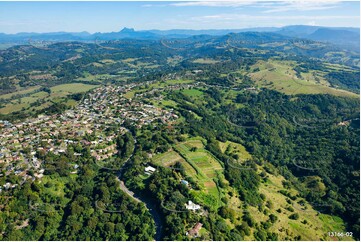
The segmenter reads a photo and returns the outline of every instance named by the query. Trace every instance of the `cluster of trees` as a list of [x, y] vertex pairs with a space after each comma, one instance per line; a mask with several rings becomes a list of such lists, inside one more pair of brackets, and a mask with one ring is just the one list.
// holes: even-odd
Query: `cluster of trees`
[[[288, 179], [300, 192], [303, 197], [313, 204], [329, 204], [319, 209], [323, 212], [340, 216], [346, 221], [350, 231], [359, 237], [359, 181], [358, 176], [359, 164], [359, 139], [358, 134], [359, 126], [355, 123], [359, 121], [358, 99], [336, 97], [328, 95], [299, 95], [295, 101], [291, 97], [275, 91], [263, 90], [258, 94], [254, 94], [247, 92], [240, 93], [236, 98], [237, 102], [243, 104], [244, 108], [237, 108], [235, 104], [225, 104], [225, 92], [207, 90], [199, 102], [179, 93], [173, 93], [170, 97], [179, 104], [178, 110], [187, 120], [187, 124], [180, 129], [185, 132], [207, 138], [207, 148], [224, 163], [228, 157], [220, 152], [216, 140], [232, 140], [244, 144], [257, 160], [267, 161], [276, 166], [280, 173]], [[226, 175], [232, 186], [236, 187], [245, 201], [257, 202], [260, 198], [256, 191], [260, 178], [250, 170], [245, 173], [238, 169], [226, 169]], [[345, 120], [351, 121], [349, 125], [343, 126], [338, 124]], [[189, 110], [200, 116], [202, 121], [195, 117]], [[310, 180], [305, 178], [315, 176], [319, 179]], [[296, 213], [291, 219], [297, 219]]]
[[15, 83], [11, 79], [4, 76], [0, 75], [0, 94], [5, 94], [10, 93], [16, 90]]
[[[322, 182], [316, 180], [311, 183], [294, 184], [302, 193], [307, 200], [313, 203], [327, 203], [331, 206], [325, 206], [321, 211], [342, 216], [348, 224], [348, 228], [358, 236], [359, 232], [359, 185], [359, 180], [356, 174], [359, 169], [359, 147], [358, 126], [351, 123], [348, 127], [339, 126], [338, 123], [345, 120], [359, 119], [358, 100], [354, 99], [342, 98], [325, 95], [299, 95], [296, 101], [292, 101], [289, 97], [273, 91], [264, 90], [249, 100], [246, 96], [241, 99], [252, 114], [261, 113], [267, 118], [260, 122], [256, 123], [253, 129], [246, 129], [246, 134], [242, 136], [248, 149], [257, 157], [268, 161], [277, 166], [286, 178], [291, 178], [289, 171], [297, 177], [318, 176]], [[244, 111], [235, 109], [234, 113], [241, 119]], [[303, 162], [295, 166], [295, 162]], [[352, 207], [348, 204], [357, 204]]]
[[331, 72], [325, 75], [327, 79], [333, 86], [337, 86], [345, 88], [354, 91], [359, 92], [360, 88], [360, 72], [358, 71], [343, 71], [342, 70], [335, 72]]

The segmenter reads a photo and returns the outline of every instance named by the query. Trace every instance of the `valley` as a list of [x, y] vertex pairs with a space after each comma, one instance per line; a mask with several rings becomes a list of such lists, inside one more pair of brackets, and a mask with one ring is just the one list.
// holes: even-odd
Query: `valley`
[[[357, 240], [359, 235], [359, 156], [359, 54], [355, 50], [343, 49], [333, 44], [301, 39], [274, 33], [243, 32], [220, 35], [206, 35], [169, 39], [124, 39], [90, 42], [75, 41], [48, 43], [40, 47], [36, 45], [16, 45], [0, 51], [1, 94], [0, 99], [0, 201], [0, 240], [7, 240], [173, 240], [239, 241], [247, 240]], [[329, 232], [351, 232], [352, 236], [335, 236]]]

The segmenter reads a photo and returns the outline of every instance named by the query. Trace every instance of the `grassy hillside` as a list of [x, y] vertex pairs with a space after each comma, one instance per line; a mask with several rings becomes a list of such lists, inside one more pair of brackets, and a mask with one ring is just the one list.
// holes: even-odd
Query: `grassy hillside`
[[[50, 93], [45, 92], [40, 89], [32, 87], [28, 89], [16, 92], [9, 94], [1, 95], [0, 98], [12, 99], [4, 105], [0, 110], [0, 114], [6, 114], [22, 110], [25, 111], [30, 109], [35, 110], [39, 110], [50, 106], [52, 102], [59, 102], [64, 101], [67, 95], [72, 94], [85, 92], [98, 86], [99, 85], [92, 85], [80, 83], [73, 83], [69, 84], [64, 84], [55, 86], [50, 88]], [[68, 102], [69, 106], [75, 105], [76, 102], [74, 100], [72, 102]], [[18, 94], [23, 96], [22, 97], [16, 98]]]
[[358, 97], [358, 95], [354, 93], [340, 89], [332, 88], [324, 76], [327, 72], [315, 70], [311, 70], [308, 72], [301, 72], [298, 76], [294, 69], [297, 65], [297, 62], [287, 61], [269, 60], [267, 61], [259, 61], [250, 67], [252, 72], [247, 75], [260, 87], [264, 87], [282, 92], [286, 94], [329, 94], [337, 96]]
[[[179, 161], [183, 166], [187, 175], [184, 179], [191, 178], [201, 189], [191, 189], [191, 192], [198, 198], [196, 202], [200, 204], [210, 206], [216, 209], [226, 205], [234, 215], [234, 220], [226, 219], [226, 223], [231, 227], [241, 226], [244, 221], [243, 215], [245, 211], [249, 212], [256, 223], [269, 223], [269, 231], [277, 233], [279, 240], [292, 240], [296, 239], [307, 240], [331, 240], [334, 239], [328, 236], [328, 232], [335, 231], [345, 231], [345, 226], [343, 222], [339, 217], [322, 214], [316, 210], [316, 206], [309, 204], [301, 198], [296, 190], [291, 187], [286, 187], [287, 181], [282, 175], [278, 174], [271, 164], [267, 164], [264, 166], [256, 166], [257, 173], [262, 177], [262, 182], [259, 191], [263, 198], [262, 202], [258, 204], [248, 204], [240, 199], [240, 195], [235, 189], [230, 186], [228, 182], [224, 177], [222, 166], [212, 154], [204, 148], [204, 145], [199, 138], [187, 138], [186, 142], [177, 143], [172, 149], [167, 152], [153, 156], [152, 161], [157, 165], [170, 167]], [[248, 152], [243, 145], [229, 141], [224, 142], [219, 142], [219, 146], [222, 152], [231, 155], [238, 154], [240, 161], [246, 159], [252, 159], [252, 155]], [[245, 237], [246, 240], [255, 240], [255, 229], [251, 227], [251, 234]], [[203, 229], [203, 233], [207, 235], [207, 231]], [[219, 186], [220, 181], [223, 185]], [[342, 239], [347, 240], [349, 237]], [[272, 216], [273, 221], [270, 222]]]
[[[232, 192], [232, 196], [228, 192], [226, 196], [229, 202], [230, 208], [234, 210], [236, 214], [241, 215], [246, 208], [253, 217], [255, 221], [262, 223], [269, 222], [271, 213], [277, 217], [272, 225], [270, 222], [270, 232], [274, 232], [278, 234], [278, 240], [291, 240], [299, 236], [303, 240], [330, 240], [334, 239], [328, 236], [328, 232], [333, 231], [345, 231], [345, 226], [343, 222], [339, 217], [322, 214], [317, 211], [309, 204], [302, 199], [298, 197], [298, 191], [287, 186], [287, 193], [284, 192], [286, 188], [284, 184], [287, 184], [285, 178], [275, 172], [273, 173], [272, 165], [266, 163], [266, 166], [257, 166], [257, 172], [263, 179], [259, 191], [263, 196], [263, 202], [256, 204], [248, 204], [240, 200], [238, 195], [235, 190], [229, 188]], [[226, 142], [219, 142], [221, 150], [224, 152], [228, 149], [230, 153], [238, 153], [243, 159], [250, 159], [252, 157], [241, 144], [228, 141]], [[244, 238], [248, 240], [255, 240], [253, 235]], [[297, 220], [291, 217], [294, 213]], [[238, 216], [237, 220], [243, 219]], [[346, 240], [349, 238], [343, 238]]]
[[219, 189], [217, 186], [217, 182], [219, 174], [223, 169], [221, 165], [213, 155], [205, 149], [201, 139], [190, 139], [185, 142], [179, 143], [174, 146], [172, 150], [162, 154], [159, 154], [153, 157], [153, 163], [167, 167], [175, 164], [176, 162], [180, 162], [184, 168], [187, 176], [191, 177], [196, 182], [200, 189], [191, 191], [197, 196], [199, 202], [203, 202], [207, 205], [216, 209], [221, 205]]

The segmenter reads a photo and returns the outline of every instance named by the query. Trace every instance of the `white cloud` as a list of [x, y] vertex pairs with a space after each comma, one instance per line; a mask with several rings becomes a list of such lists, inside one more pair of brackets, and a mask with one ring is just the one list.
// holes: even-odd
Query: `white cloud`
[[331, 15], [327, 16], [323, 15], [315, 15], [311, 16], [307, 15], [291, 15], [287, 16], [283, 15], [276, 16], [272, 15], [273, 16], [267, 15], [258, 15], [236, 14], [220, 14], [216, 15], [195, 16], [190, 19], [192, 21], [196, 21], [204, 23], [210, 23], [214, 22], [215, 23], [219, 21], [231, 21], [238, 22], [236, 21], [248, 22], [259, 21], [257, 22], [271, 23], [274, 21], [285, 21], [283, 22], [292, 21], [309, 21], [303, 24], [315, 25], [317, 20], [352, 20], [359, 21], [360, 16], [341, 15]]
[[284, 12], [291, 11], [304, 11], [323, 10], [335, 8], [338, 6], [339, 2], [338, 1], [334, 1], [330, 0], [332, 1], [301, 1], [275, 2], [275, 4], [267, 6], [263, 4], [263, 7], [268, 8], [270, 9], [263, 11], [263, 13]]
[[316, 26], [316, 21], [312, 21], [308, 22], [308, 25], [312, 26]]
[[313, 1], [311, 0], [295, 1], [239, 1], [233, 0], [235, 1], [202, 1], [180, 2], [170, 3], [169, 6], [184, 7], [192, 7], [196, 6], [203, 7], [236, 7], [249, 6], [256, 7], [261, 9], [265, 9], [262, 13], [282, 12], [291, 11], [301, 11], [324, 10], [329, 9], [336, 8], [341, 1], [335, 0], [319, 0]]

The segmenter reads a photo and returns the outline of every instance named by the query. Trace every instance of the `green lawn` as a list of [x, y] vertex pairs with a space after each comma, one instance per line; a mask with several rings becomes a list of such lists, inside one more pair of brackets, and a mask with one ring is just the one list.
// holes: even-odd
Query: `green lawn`
[[124, 94], [124, 96], [125, 98], [130, 99], [134, 97], [135, 95], [135, 91], [130, 91]]
[[178, 105], [177, 104], [175, 101], [171, 100], [162, 100], [158, 102], [155, 102], [154, 100], [153, 105], [154, 105], [161, 108], [165, 108], [167, 107], [174, 108]]
[[199, 90], [195, 89], [184, 89], [186, 90], [182, 90], [181, 92], [186, 95], [193, 97], [199, 97], [203, 95], [203, 92]]

